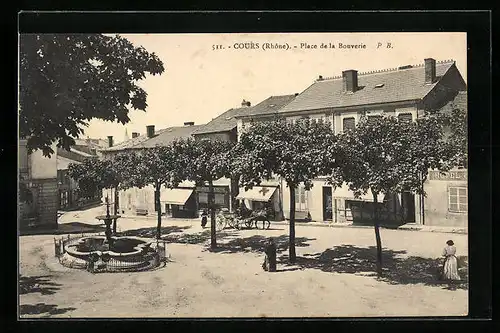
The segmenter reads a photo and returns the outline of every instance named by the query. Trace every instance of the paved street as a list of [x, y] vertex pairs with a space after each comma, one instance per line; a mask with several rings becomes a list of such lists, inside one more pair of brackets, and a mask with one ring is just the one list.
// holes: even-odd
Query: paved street
[[[382, 242], [384, 247], [384, 277], [378, 280], [373, 274], [375, 267], [375, 236], [371, 228], [333, 228], [296, 226], [297, 264], [292, 266], [287, 263], [288, 226], [276, 225], [269, 230], [226, 230], [218, 234], [219, 250], [212, 252], [207, 250], [210, 237], [208, 228], [203, 231], [197, 220], [180, 220], [164, 219], [163, 234], [168, 241], [168, 251], [171, 257], [166, 266], [153, 271], [136, 273], [102, 273], [93, 275], [87, 272], [61, 267], [53, 255], [53, 235], [21, 236], [20, 241], [20, 300], [22, 317], [247, 317], [323, 316], [334, 317], [359, 316], [439, 316], [467, 314], [467, 283], [451, 286], [436, 282], [437, 260], [446, 241], [451, 238], [456, 244], [462, 278], [467, 276], [467, 235], [381, 229]], [[99, 231], [99, 223], [94, 216], [102, 214], [103, 208], [98, 207], [87, 211], [67, 213], [60, 218], [60, 224]], [[119, 230], [125, 234], [144, 236], [154, 235], [155, 219], [119, 219]], [[270, 236], [276, 237], [278, 248], [278, 273], [268, 273], [261, 270], [263, 243]]]

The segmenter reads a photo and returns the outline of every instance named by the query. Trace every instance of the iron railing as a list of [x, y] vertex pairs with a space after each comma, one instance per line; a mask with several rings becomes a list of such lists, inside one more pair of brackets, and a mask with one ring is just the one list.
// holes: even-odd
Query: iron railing
[[77, 244], [80, 239], [89, 236], [95, 236], [95, 234], [85, 234], [83, 233], [76, 236], [72, 236], [68, 235], [58, 239], [54, 238], [54, 252], [59, 261], [62, 265], [67, 267], [85, 269], [92, 273], [109, 272], [120, 272], [141, 271], [154, 269], [162, 263], [166, 264], [166, 242], [163, 240], [157, 240], [154, 249], [150, 246], [144, 248], [142, 252], [134, 255], [124, 254], [120, 254], [111, 256], [109, 253], [98, 251], [91, 251], [89, 256], [79, 257], [67, 254], [67, 247], [71, 245]]

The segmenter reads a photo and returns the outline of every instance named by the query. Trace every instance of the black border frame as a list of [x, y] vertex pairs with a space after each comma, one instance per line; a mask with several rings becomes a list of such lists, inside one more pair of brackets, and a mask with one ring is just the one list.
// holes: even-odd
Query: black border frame
[[[468, 58], [469, 140], [469, 155], [470, 159], [469, 174], [469, 250], [470, 270], [469, 287], [469, 319], [474, 318], [475, 323], [482, 323], [492, 315], [491, 263], [492, 199], [492, 142], [491, 73], [492, 69], [491, 40], [491, 11], [323, 11], [284, 11], [280, 12], [260, 11], [203, 12], [195, 11], [171, 12], [62, 12], [58, 13], [38, 12], [21, 12], [17, 18], [19, 33], [77, 32], [96, 33], [182, 33], [251, 32], [428, 32], [434, 31], [467, 32]], [[300, 329], [299, 325], [305, 322], [319, 324], [329, 321], [349, 329], [367, 329], [366, 325], [383, 324], [386, 329], [388, 322], [397, 319], [398, 326], [414, 325], [417, 321], [424, 327], [431, 328], [444, 322], [449, 329], [454, 325], [464, 326], [466, 318], [443, 318], [437, 317], [395, 318], [370, 319], [362, 318], [330, 319], [326, 318], [310, 319], [283, 319], [279, 323], [292, 324], [293, 328]], [[55, 328], [67, 320], [33, 321], [17, 321], [25, 329]], [[15, 126], [6, 126], [9, 142], [2, 151], [15, 158], [17, 150], [17, 130]], [[187, 327], [197, 330], [211, 328], [211, 323], [201, 319], [172, 320], [160, 319], [171, 324], [191, 323]], [[114, 320], [106, 319], [113, 327], [123, 329], [131, 324], [125, 319]], [[218, 318], [216, 326], [241, 329], [241, 325]], [[77, 323], [90, 328], [100, 320], [86, 319]], [[256, 322], [264, 323], [266, 328], [273, 318], [256, 320], [245, 320], [244, 325]], [[8, 235], [16, 235], [15, 224], [9, 220]], [[12, 193], [3, 192], [14, 202], [6, 207], [17, 207], [17, 201]], [[17, 189], [17, 177], [11, 177], [8, 188]], [[14, 74], [14, 92], [17, 100], [17, 69]], [[17, 113], [7, 112], [12, 119], [17, 125]], [[17, 288], [9, 288], [13, 295], [17, 305]], [[13, 316], [17, 319], [17, 309], [11, 306]], [[11, 172], [18, 174], [13, 162]], [[146, 320], [150, 323], [164, 324], [153, 320]], [[17, 68], [17, 51], [14, 60]], [[13, 39], [17, 47], [17, 35]], [[18, 50], [12, 46], [8, 49]]]

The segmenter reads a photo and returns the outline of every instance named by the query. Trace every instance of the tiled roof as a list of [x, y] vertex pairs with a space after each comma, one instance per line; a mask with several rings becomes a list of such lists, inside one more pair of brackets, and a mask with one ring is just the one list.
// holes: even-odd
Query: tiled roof
[[135, 138], [125, 141], [119, 143], [111, 147], [102, 150], [103, 153], [110, 152], [114, 152], [129, 149], [134, 149], [151, 148], [158, 145], [167, 145], [175, 139], [184, 138], [190, 137], [194, 131], [198, 128], [204, 125], [195, 125], [191, 126], [187, 126], [171, 127], [155, 131], [155, 135], [151, 138], [147, 137], [147, 135], [141, 135]]
[[467, 113], [467, 91], [460, 91], [455, 97], [440, 109], [440, 112], [445, 112], [443, 113], [450, 112], [456, 108], [465, 110]]
[[72, 147], [71, 146], [69, 151], [65, 149], [61, 148], [57, 148], [57, 156], [60, 156], [74, 161], [78, 161], [80, 162], [84, 160], [85, 160], [85, 158], [94, 156], [78, 150]]
[[385, 71], [362, 73], [358, 73], [358, 85], [361, 89], [353, 93], [347, 93], [343, 92], [343, 82], [342, 77], [337, 77], [317, 81], [300, 94], [291, 102], [279, 111], [280, 113], [327, 108], [333, 108], [383, 103], [420, 99], [424, 97], [438, 84], [439, 80], [451, 67], [455, 67], [453, 61], [436, 62], [436, 82], [432, 84], [425, 84], [425, 66], [419, 65], [405, 69], [393, 69]]
[[193, 125], [191, 126], [187, 126], [171, 127], [164, 130], [160, 131], [161, 133], [148, 140], [143, 141], [138, 144], [133, 148], [151, 148], [158, 145], [167, 145], [176, 139], [186, 138], [191, 137], [194, 131], [204, 125]]
[[[138, 145], [144, 141], [148, 140], [149, 138], [145, 134], [139, 136], [116, 144], [111, 147], [107, 147], [101, 150], [101, 151], [105, 153], [108, 152], [118, 151], [126, 149], [133, 148]], [[155, 131], [155, 135], [158, 135], [167, 129], [163, 129], [161, 130]]]
[[252, 107], [243, 107], [241, 108], [233, 108], [228, 110], [222, 114], [212, 120], [206, 124], [197, 129], [194, 135], [198, 134], [213, 133], [222, 132], [231, 130], [237, 126], [237, 121], [234, 117], [249, 111], [249, 110], [254, 108]]
[[243, 113], [236, 117], [256, 116], [258, 115], [273, 114], [278, 112], [282, 108], [288, 104], [297, 96], [294, 94], [290, 95], [272, 96], [263, 101], [256, 105], [246, 112]]
[[57, 170], [67, 170], [69, 166], [69, 164], [79, 164], [80, 162], [75, 160], [58, 155], [57, 158]]
[[203, 126], [194, 133], [194, 135], [199, 134], [215, 133], [233, 130], [237, 125], [237, 118], [242, 117], [275, 113], [282, 107], [287, 104], [295, 98], [295, 95], [283, 95], [281, 96], [272, 96], [254, 106], [230, 109]]

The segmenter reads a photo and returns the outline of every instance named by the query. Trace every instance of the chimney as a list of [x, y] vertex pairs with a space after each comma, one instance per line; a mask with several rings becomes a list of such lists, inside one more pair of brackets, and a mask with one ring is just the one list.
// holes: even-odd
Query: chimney
[[298, 96], [299, 94], [300, 93], [295, 93], [294, 96]]
[[435, 82], [436, 78], [436, 63], [435, 59], [431, 58], [426, 58], [425, 60], [424, 58], [425, 66], [425, 83], [427, 84], [431, 84]]
[[194, 124], [194, 122], [184, 122], [184, 126], [193, 126]]
[[154, 137], [155, 131], [155, 125], [148, 125], [147, 127], [146, 125], [147, 133], [147, 137], [150, 138]]
[[250, 102], [245, 100], [244, 98], [242, 102], [241, 101], [241, 106], [244, 107], [250, 107], [251, 105], [251, 103]]
[[108, 147], [112, 147], [113, 145], [113, 136], [109, 136], [107, 137], [108, 139]]
[[319, 81], [323, 80], [323, 76], [321, 75], [319, 75], [317, 80]]
[[358, 87], [358, 72], [355, 70], [346, 70], [342, 72], [342, 73], [344, 92], [356, 92]]
[[132, 138], [135, 138], [139, 136], [139, 133], [135, 132], [132, 132]]

